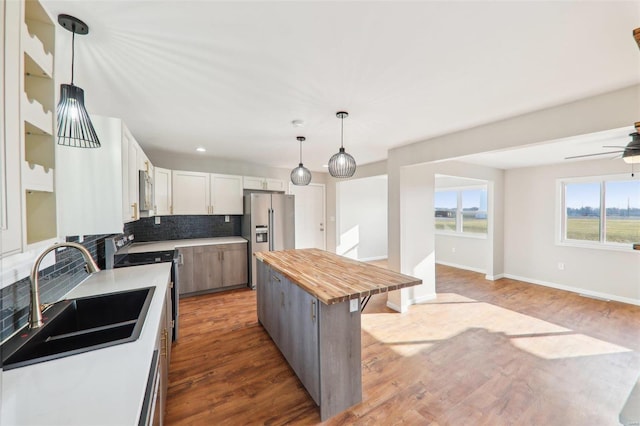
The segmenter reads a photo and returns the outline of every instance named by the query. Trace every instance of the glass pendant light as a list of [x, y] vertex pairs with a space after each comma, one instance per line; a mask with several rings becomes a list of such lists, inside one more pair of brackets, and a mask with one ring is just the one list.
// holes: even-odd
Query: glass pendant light
[[312, 178], [311, 172], [303, 166], [302, 159], [302, 142], [306, 140], [306, 138], [302, 136], [298, 136], [296, 139], [300, 142], [300, 162], [298, 166], [291, 171], [291, 182], [295, 185], [304, 186], [309, 184]]
[[57, 106], [58, 138], [58, 144], [71, 147], [90, 148], [97, 148], [101, 146], [98, 137], [92, 124], [84, 104], [84, 93], [83, 89], [73, 84], [74, 71], [75, 39], [76, 34], [87, 34], [89, 30], [88, 26], [82, 21], [70, 15], [60, 14], [58, 17], [58, 23], [64, 28], [73, 33], [72, 38], [72, 49], [71, 80], [71, 84], [61, 84], [60, 91], [60, 100]]
[[341, 146], [338, 153], [334, 154], [330, 159], [328, 165], [328, 170], [332, 177], [339, 178], [345, 178], [352, 177], [356, 170], [356, 163], [354, 158], [350, 154], [346, 153], [343, 144], [343, 126], [344, 118], [348, 117], [348, 112], [337, 112], [336, 116], [341, 119]]

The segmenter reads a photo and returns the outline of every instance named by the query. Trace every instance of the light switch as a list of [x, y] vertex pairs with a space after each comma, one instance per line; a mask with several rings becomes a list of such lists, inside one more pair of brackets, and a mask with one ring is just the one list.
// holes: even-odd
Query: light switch
[[154, 220], [155, 225], [159, 225], [161, 222], [161, 217], [159, 216], [155, 216], [155, 222]]
[[350, 312], [357, 312], [358, 310], [359, 299], [350, 299]]
[[225, 215], [225, 221], [227, 224], [230, 220], [229, 216], [227, 215]]

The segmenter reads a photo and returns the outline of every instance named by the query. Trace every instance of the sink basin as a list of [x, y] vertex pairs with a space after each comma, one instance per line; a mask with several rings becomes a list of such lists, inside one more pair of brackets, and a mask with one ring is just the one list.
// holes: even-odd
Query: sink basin
[[27, 329], [8, 340], [2, 347], [2, 369], [7, 370], [97, 349], [138, 340], [153, 294], [154, 287], [67, 300], [57, 303], [43, 313], [44, 325], [36, 329]]

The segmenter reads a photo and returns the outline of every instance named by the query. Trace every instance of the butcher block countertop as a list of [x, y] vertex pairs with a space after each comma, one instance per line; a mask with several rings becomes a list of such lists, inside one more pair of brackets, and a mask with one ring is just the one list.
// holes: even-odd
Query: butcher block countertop
[[292, 281], [327, 305], [339, 303], [346, 300], [359, 298], [421, 284], [423, 280], [358, 261], [317, 249], [301, 249], [266, 252], [255, 252], [256, 258], [269, 265]]

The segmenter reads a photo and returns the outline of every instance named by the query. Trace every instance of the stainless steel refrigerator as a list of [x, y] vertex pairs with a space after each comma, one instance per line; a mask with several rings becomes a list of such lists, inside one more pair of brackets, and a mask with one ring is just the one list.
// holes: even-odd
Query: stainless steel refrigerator
[[249, 272], [251, 287], [256, 288], [257, 262], [253, 253], [263, 251], [271, 251], [291, 249], [295, 249], [295, 214], [294, 195], [288, 195], [280, 193], [251, 193], [245, 192], [244, 201], [244, 212], [242, 228], [243, 236], [249, 241], [248, 248], [251, 268]]

